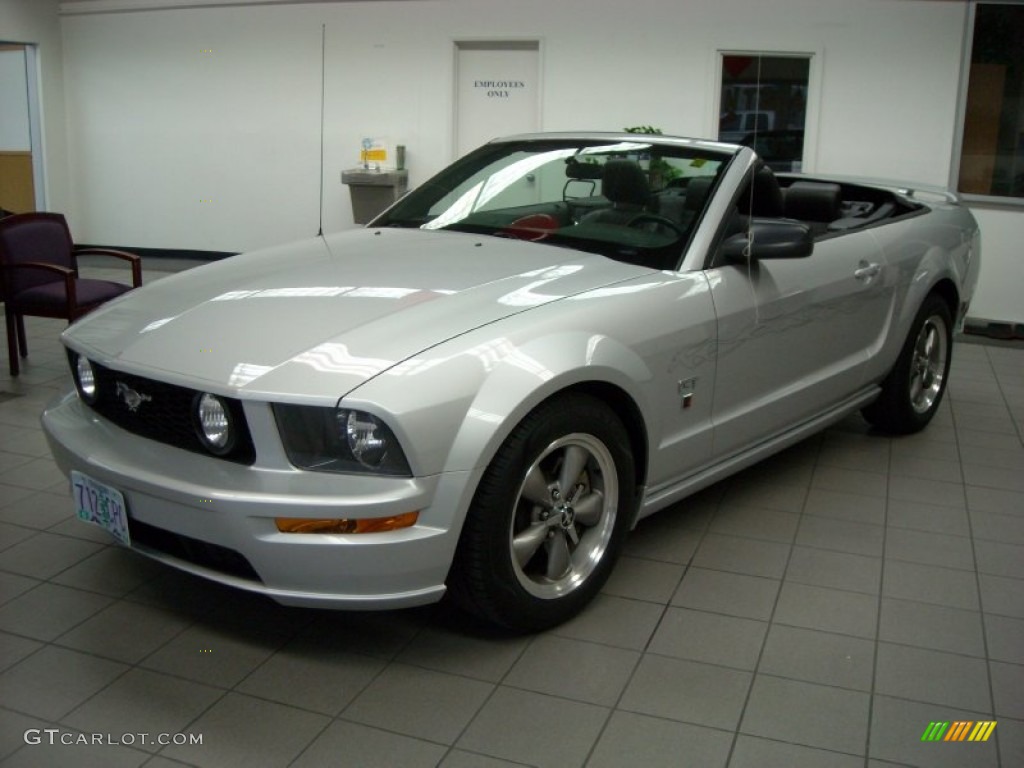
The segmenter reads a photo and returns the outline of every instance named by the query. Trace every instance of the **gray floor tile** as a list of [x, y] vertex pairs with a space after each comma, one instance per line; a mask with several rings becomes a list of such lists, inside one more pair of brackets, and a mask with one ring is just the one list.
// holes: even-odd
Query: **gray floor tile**
[[42, 584], [41, 580], [37, 579], [4, 572], [0, 572], [0, 605], [9, 601], [33, 588]]
[[964, 569], [972, 572], [975, 568], [974, 557], [971, 540], [965, 537], [893, 528], [887, 534], [885, 549], [885, 558], [923, 564]]
[[883, 526], [858, 523], [809, 515], [802, 518], [796, 540], [797, 545], [861, 555], [878, 557], [882, 555], [885, 530]]
[[672, 601], [672, 605], [721, 613], [748, 618], [764, 620], [770, 619], [780, 586], [779, 580], [693, 567], [689, 569]]
[[879, 644], [875, 680], [875, 693], [917, 701], [949, 706], [959, 706], [982, 711], [991, 705], [987, 663], [983, 659], [883, 642]]
[[922, 741], [922, 736], [931, 722], [966, 720], [975, 721], [993, 719], [991, 715], [958, 707], [944, 707], [878, 695], [873, 697], [871, 724], [870, 757], [921, 768], [963, 768], [966, 764], [974, 768], [997, 768], [996, 743], [994, 739], [984, 743], [958, 744]]
[[879, 638], [889, 642], [980, 657], [985, 655], [980, 613], [942, 606], [888, 598], [882, 598]]
[[1024, 666], [990, 661], [992, 687], [996, 715], [1024, 720]]
[[[553, 634], [624, 648], [641, 651], [646, 648], [665, 610], [664, 606], [643, 601], [626, 599], [600, 593], [583, 612], [566, 623], [552, 630]], [[411, 649], [418, 649], [423, 645], [424, 639], [421, 634]], [[457, 648], [459, 643], [446, 643]], [[488, 638], [487, 643], [494, 642]]]
[[977, 569], [979, 573], [1018, 579], [1024, 579], [1024, 546], [979, 540], [975, 540], [974, 544]]
[[141, 604], [121, 601], [111, 605], [62, 635], [54, 641], [59, 645], [131, 664], [138, 663], [181, 632], [191, 623], [190, 619], [182, 617]]
[[1024, 580], [984, 574], [978, 574], [982, 609], [985, 613], [1016, 617], [1024, 619]]
[[868, 496], [885, 497], [888, 484], [888, 476], [882, 472], [869, 472], [856, 469], [849, 469], [820, 465], [816, 468], [811, 488], [851, 493], [857, 493]]
[[641, 661], [618, 706], [619, 709], [728, 730], [735, 729], [740, 717], [744, 701], [750, 684], [751, 674], [747, 672], [685, 660], [646, 655]]
[[986, 615], [984, 619], [989, 658], [995, 660], [1018, 664], [1024, 664], [1024, 619], [993, 615]]
[[727, 536], [709, 533], [703, 539], [693, 560], [693, 566], [770, 578], [781, 578], [784, 571], [790, 548], [788, 544], [751, 539], [734, 536]]
[[863, 768], [864, 761], [861, 757], [752, 736], [740, 734], [736, 742], [729, 768], [794, 768], [798, 766], [813, 766], [813, 768]]
[[887, 523], [890, 527], [908, 529], [949, 535], [970, 536], [970, 529], [966, 507], [941, 506], [910, 501], [890, 500], [888, 504]]
[[854, 755], [863, 755], [866, 750], [870, 696], [866, 693], [778, 678], [759, 674], [755, 679], [740, 729], [745, 734], [777, 739], [807, 746], [829, 749]]
[[[74, 518], [70, 495], [29, 491], [25, 497], [0, 508], [0, 521], [40, 530], [50, 529], [61, 522], [73, 521], [82, 528], [91, 527]], [[105, 543], [109, 543], [109, 535]]]
[[323, 646], [310, 646], [294, 641], [275, 653], [238, 684], [236, 690], [243, 693], [334, 716], [358, 696], [385, 667], [385, 662], [379, 659]]
[[626, 766], [642, 766], [646, 768], [724, 768], [728, 760], [732, 737], [728, 732], [624, 712], [616, 712], [612, 716], [587, 764], [587, 768], [622, 768]]
[[[436, 768], [527, 768], [526, 764], [504, 760], [462, 750], [451, 750], [439, 764]], [[426, 765], [434, 765], [432, 762]]]
[[875, 646], [873, 641], [844, 635], [779, 625], [773, 625], [768, 634], [758, 671], [775, 676], [856, 690], [871, 691]]
[[0, 569], [19, 574], [42, 579], [50, 579], [92, 555], [102, 550], [104, 546], [77, 539], [43, 532], [39, 532], [31, 537], [0, 552]]
[[1002, 728], [997, 737], [1003, 766], [1017, 766], [1024, 765], [1024, 721], [1002, 718], [995, 730]]
[[1014, 515], [976, 511], [970, 512], [973, 536], [978, 539], [983, 539], [1017, 545], [1024, 545], [1024, 515]]
[[999, 514], [1024, 515], [1024, 493], [987, 487], [980, 487], [969, 484], [966, 488], [967, 500], [967, 508], [973, 512], [990, 512]]
[[115, 597], [123, 597], [143, 584], [159, 576], [166, 570], [165, 566], [121, 546], [108, 546], [103, 548], [53, 577], [54, 582]]
[[14, 705], [19, 712], [56, 721], [108, 685], [129, 668], [122, 664], [69, 650], [46, 646], [0, 674], [0, 687], [5, 691], [4, 698], [9, 706]]
[[120, 733], [151, 734], [153, 741], [140, 739], [132, 746], [152, 753], [158, 751], [164, 746], [155, 742], [158, 734], [198, 733], [189, 725], [223, 695], [224, 691], [182, 679], [134, 668], [65, 716], [61, 722], [87, 733], [105, 733], [116, 723]]
[[[451, 627], [429, 627], [418, 633], [414, 642], [409, 644], [397, 657], [399, 661], [441, 672], [446, 672], [490, 682], [499, 682], [508, 672], [530, 643], [530, 638], [515, 636], [509, 637], [496, 633], [477, 636]], [[575, 620], [585, 622], [594, 607], [593, 603], [583, 615]], [[641, 602], [618, 600], [622, 603], [648, 606]], [[599, 638], [587, 636], [585, 632], [582, 638], [602, 642]]]
[[893, 500], [960, 508], [964, 507], [965, 491], [965, 486], [959, 483], [950, 482], [903, 476], [891, 476], [889, 484], [888, 497]]
[[455, 745], [462, 749], [541, 768], [580, 768], [585, 760], [608, 718], [610, 710], [599, 706], [560, 699], [528, 691], [502, 687], [490, 698]]
[[0, 606], [0, 629], [46, 641], [51, 641], [111, 604], [110, 598], [58, 585], [44, 583], [17, 596]]
[[40, 642], [5, 632], [0, 632], [0, 671], [9, 668], [43, 646]]
[[434, 768], [447, 751], [444, 746], [349, 722], [335, 721], [319, 735], [292, 765], [292, 768], [319, 768], [330, 765], [336, 768], [392, 768], [397, 765], [406, 768]]
[[878, 594], [882, 570], [882, 558], [872, 557], [800, 546], [794, 546], [785, 575], [785, 580], [800, 583], [873, 594]]
[[450, 744], [456, 740], [493, 691], [493, 684], [396, 663], [392, 663], [366, 688], [356, 698], [342, 713], [344, 719], [375, 727], [384, 728], [419, 738]]
[[38, 531], [20, 526], [4, 523], [0, 523], [0, 552], [7, 549], [36, 535]]
[[534, 639], [504, 679], [503, 684], [560, 697], [605, 706], [613, 706], [625, 687], [640, 656], [638, 652], [555, 636], [542, 636]]
[[764, 622], [681, 608], [669, 608], [651, 642], [648, 650], [652, 653], [754, 671], [757, 665], [768, 624]]
[[678, 585], [686, 568], [681, 565], [626, 556], [619, 559], [608, 581], [603, 588], [604, 593], [621, 597], [664, 604], [668, 602]]
[[325, 729], [331, 720], [327, 717], [236, 693], [228, 693], [188, 727], [189, 732], [203, 734], [203, 743], [199, 745], [171, 745], [164, 748], [160, 755], [204, 768], [245, 768], [256, 765], [271, 768], [290, 765], [309, 743]]
[[942, 605], [976, 611], [980, 609], [976, 574], [972, 571], [958, 570], [895, 560], [886, 560], [882, 595], [889, 597]]
[[852, 522], [879, 525], [884, 524], [886, 512], [886, 500], [882, 497], [870, 496], [853, 492], [833, 491], [813, 487], [809, 492], [803, 511], [806, 514], [845, 520]]
[[665, 562], [686, 565], [690, 563], [704, 534], [703, 528], [696, 528], [679, 524], [673, 518], [672, 512], [666, 510], [651, 518], [643, 519], [627, 540], [624, 551], [626, 555]]
[[723, 482], [728, 487], [722, 503], [733, 505], [762, 507], [785, 512], [799, 512], [806, 498], [807, 486], [802, 484], [779, 483], [761, 480], [752, 474], [736, 476]]
[[878, 600], [877, 596], [793, 583], [784, 582], [773, 619], [775, 623], [844, 634], [871, 639], [875, 637], [878, 611]]
[[239, 683], [268, 658], [284, 643], [286, 638], [275, 632], [243, 631], [232, 626], [197, 622], [181, 632], [141, 662], [141, 666], [156, 671], [179, 676], [218, 687], [231, 688]]
[[709, 530], [714, 533], [742, 536], [786, 543], [792, 543], [799, 521], [799, 514], [758, 507], [723, 504], [710, 524]]

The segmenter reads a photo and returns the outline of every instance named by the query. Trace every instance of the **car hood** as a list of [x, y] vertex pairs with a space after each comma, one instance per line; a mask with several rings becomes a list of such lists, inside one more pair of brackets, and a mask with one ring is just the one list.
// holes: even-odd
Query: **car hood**
[[177, 383], [247, 397], [271, 397], [292, 402], [315, 402], [340, 397], [368, 379], [423, 350], [478, 327], [547, 303], [653, 271], [582, 252], [513, 240], [456, 233], [385, 229], [352, 231], [239, 256], [167, 277], [110, 303], [74, 324], [63, 336], [68, 346], [114, 368]]

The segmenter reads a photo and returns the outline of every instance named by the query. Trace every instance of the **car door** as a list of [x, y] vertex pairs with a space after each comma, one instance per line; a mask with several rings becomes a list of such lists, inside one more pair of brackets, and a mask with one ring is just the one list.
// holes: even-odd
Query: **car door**
[[864, 384], [868, 352], [884, 336], [893, 291], [886, 287], [888, 276], [880, 248], [870, 231], [825, 236], [817, 241], [810, 257], [756, 260], [746, 264], [727, 263], [706, 270], [717, 314], [718, 362], [712, 419], [714, 424], [713, 453], [717, 459], [732, 455], [816, 416], [856, 393]]

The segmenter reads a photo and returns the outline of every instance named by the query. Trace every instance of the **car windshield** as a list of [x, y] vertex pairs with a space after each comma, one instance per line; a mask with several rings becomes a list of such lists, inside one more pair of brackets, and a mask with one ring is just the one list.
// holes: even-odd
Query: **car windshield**
[[494, 142], [472, 152], [422, 185], [373, 222], [373, 226], [412, 227], [428, 230], [445, 230], [525, 240], [599, 253], [615, 259], [664, 269], [676, 266], [717, 180], [732, 155], [680, 142], [662, 144], [639, 137], [635, 140], [542, 140]]

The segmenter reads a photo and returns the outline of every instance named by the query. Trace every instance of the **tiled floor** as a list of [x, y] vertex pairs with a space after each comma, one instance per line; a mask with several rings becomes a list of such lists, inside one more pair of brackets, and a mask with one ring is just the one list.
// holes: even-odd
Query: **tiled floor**
[[[179, 574], [110, 544], [103, 533], [72, 520], [67, 486], [51, 461], [37, 422], [41, 406], [66, 381], [57, 323], [29, 319], [30, 360], [18, 381], [1, 376], [0, 411], [0, 762], [12, 766], [396, 766], [401, 768], [699, 766], [1022, 766], [1024, 756], [1024, 349], [957, 343], [949, 394], [933, 426], [918, 436], [894, 440], [871, 434], [857, 417], [640, 524], [605, 592], [582, 616], [553, 631], [533, 637], [501, 637], [475, 629], [444, 605], [405, 612], [356, 614], [287, 609]], [[985, 743], [921, 742], [931, 721], [998, 721]], [[202, 745], [144, 743], [141, 734], [200, 736]]]

